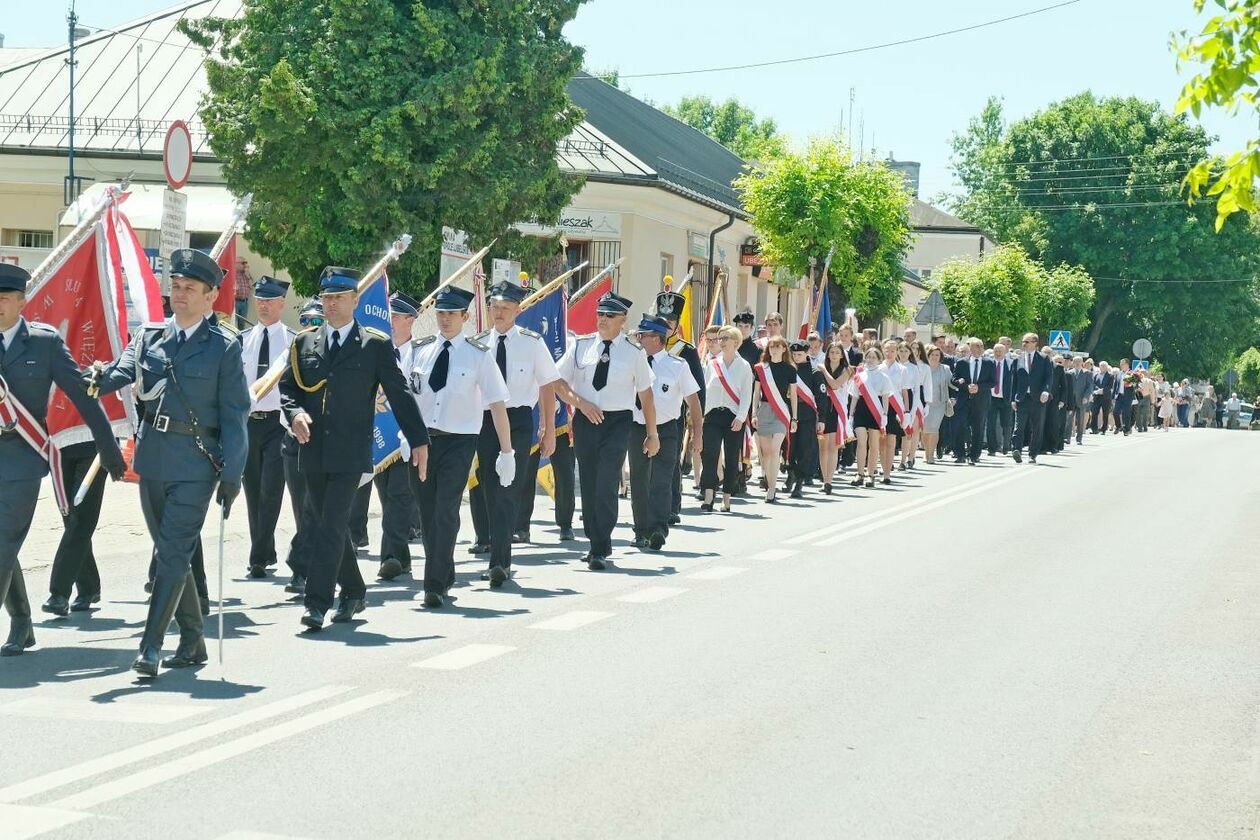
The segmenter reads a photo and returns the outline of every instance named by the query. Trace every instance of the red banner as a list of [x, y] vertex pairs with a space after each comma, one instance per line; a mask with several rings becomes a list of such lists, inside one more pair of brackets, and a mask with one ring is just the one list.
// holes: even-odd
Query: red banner
[[612, 277], [608, 276], [579, 301], [568, 309], [568, 316], [567, 328], [578, 336], [595, 332], [597, 327], [596, 308], [599, 299], [606, 293], [612, 289]]
[[236, 268], [237, 256], [237, 238], [234, 234], [218, 260], [219, 267], [225, 272], [213, 309], [217, 312], [230, 316], [235, 314], [235, 296], [237, 272]]

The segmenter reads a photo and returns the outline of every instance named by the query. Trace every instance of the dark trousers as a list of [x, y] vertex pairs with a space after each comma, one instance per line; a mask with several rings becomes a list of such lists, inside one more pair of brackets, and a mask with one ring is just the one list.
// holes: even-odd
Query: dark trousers
[[[555, 451], [549, 460], [554, 482], [554, 504], [556, 525], [563, 529], [571, 529], [576, 505], [575, 460], [574, 450], [568, 433], [557, 434]], [[540, 467], [540, 453], [533, 450], [528, 460], [525, 480], [522, 484], [516, 531], [525, 531], [529, 529], [535, 503], [537, 477]]]
[[[93, 549], [92, 538], [98, 523], [106, 480], [103, 469], [97, 476], [80, 504], [72, 506], [68, 514], [62, 517], [64, 530], [53, 560], [49, 586], [50, 594], [70, 598], [72, 586], [76, 586], [81, 596], [101, 593], [101, 583]], [[75, 494], [96, 455], [97, 449], [93, 442], [82, 442], [61, 449], [62, 476], [68, 493]]]
[[1115, 405], [1115, 410], [1117, 425], [1117, 429], [1126, 434], [1131, 432], [1133, 424], [1134, 404], [1134, 400], [1132, 396], [1127, 395], [1116, 400]]
[[819, 470], [819, 450], [817, 432], [817, 417], [813, 410], [803, 405], [798, 405], [798, 427], [796, 433], [790, 433], [789, 464], [790, 474], [795, 476], [799, 481], [812, 480]]
[[352, 546], [357, 547], [368, 543], [367, 524], [370, 501], [372, 492], [370, 484], [364, 484], [358, 488], [352, 500], [350, 508], [350, 517], [348, 523], [348, 531]]
[[251, 417], [248, 422], [248, 450], [243, 479], [243, 486], [251, 540], [249, 566], [274, 566], [277, 562], [275, 533], [283, 502], [284, 488], [284, 468], [281, 448], [286, 432], [279, 419], [278, 411], [259, 419]]
[[477, 446], [477, 486], [470, 491], [470, 502], [476, 542], [491, 545], [489, 566], [510, 569], [512, 536], [517, 529], [523, 489], [526, 483], [533, 435], [533, 410], [529, 407], [508, 408], [511, 441], [516, 468], [514, 479], [509, 487], [502, 487], [494, 465], [501, 449], [490, 411], [485, 412]]
[[382, 561], [392, 556], [406, 569], [411, 567], [410, 544], [409, 540], [416, 500], [410, 475], [415, 469], [408, 460], [401, 459], [374, 476], [373, 481], [382, 510], [382, 533], [379, 556]]
[[1017, 452], [1027, 447], [1029, 456], [1034, 458], [1041, 453], [1043, 438], [1045, 414], [1045, 404], [1041, 404], [1039, 396], [1029, 396], [1019, 402], [1015, 415], [1015, 429], [1013, 445]]
[[[168, 482], [142, 478], [140, 482], [141, 507], [154, 547], [154, 593], [180, 586], [187, 578], [202, 550], [200, 533], [210, 507], [216, 481]], [[181, 629], [196, 629], [190, 618], [177, 613]], [[160, 635], [165, 632], [165, 627], [146, 627], [146, 635]], [[204, 564], [198, 592], [204, 584]]]
[[986, 433], [986, 439], [987, 447], [990, 453], [999, 451], [1003, 454], [1008, 453], [1013, 435], [1013, 412], [1010, 399], [1002, 397], [991, 397], [987, 414]]
[[432, 428], [426, 479], [418, 484], [425, 556], [424, 591], [444, 595], [456, 583], [454, 553], [460, 526], [460, 505], [477, 445], [478, 434], [457, 435], [437, 433]]
[[308, 571], [304, 602], [305, 608], [326, 611], [332, 607], [335, 585], [340, 585], [342, 598], [363, 598], [366, 594], [366, 585], [359, 569], [353, 547], [349, 540], [348, 529], [351, 504], [359, 488], [362, 473], [332, 473], [305, 471], [305, 476], [312, 519], [306, 553]]
[[657, 428], [660, 439], [660, 448], [656, 456], [649, 458], [643, 451], [647, 426], [632, 422], [628, 442], [630, 489], [634, 536], [646, 538], [656, 531], [667, 537], [669, 530], [669, 518], [672, 512], [672, 479], [679, 469], [678, 454], [680, 450], [678, 445], [682, 435], [682, 425], [680, 419], [658, 423]]
[[18, 556], [34, 517], [41, 482], [39, 478], [25, 479], [10, 479], [0, 483], [0, 595], [10, 616], [15, 619], [31, 617], [31, 609]]
[[1101, 397], [1095, 397], [1093, 403], [1093, 409], [1090, 424], [1090, 431], [1105, 434], [1107, 430], [1108, 419], [1112, 413], [1112, 400]]
[[1061, 449], [1062, 434], [1061, 421], [1063, 414], [1056, 401], [1053, 397], [1044, 405], [1045, 415], [1043, 422], [1042, 452], [1055, 453]]
[[955, 459], [968, 458], [973, 461], [978, 461], [981, 456], [984, 443], [985, 421], [988, 411], [989, 396], [982, 391], [958, 402], [955, 407], [955, 418], [957, 422], [955, 430]]
[[741, 467], [741, 459], [744, 430], [732, 431], [731, 427], [736, 418], [730, 409], [718, 407], [709, 411], [704, 418], [701, 456], [702, 466], [700, 484], [701, 490], [717, 490], [719, 486], [719, 455], [723, 464], [721, 488], [724, 493], [734, 493], [738, 490]]
[[684, 452], [683, 448], [685, 443], [684, 439], [688, 421], [680, 417], [676, 422], [678, 426], [678, 434], [674, 447], [676, 451], [675, 468], [671, 484], [671, 515], [681, 515], [682, 493], [682, 469], [684, 460], [690, 457], [690, 452]]
[[607, 557], [612, 552], [611, 536], [618, 517], [619, 488], [622, 465], [625, 461], [632, 424], [632, 411], [605, 412], [603, 422], [596, 426], [579, 413], [573, 419], [574, 445], [580, 483], [584, 532], [590, 543], [590, 550], [593, 555]]
[[314, 515], [309, 505], [306, 477], [298, 468], [298, 445], [295, 438], [290, 435], [285, 438], [282, 449], [285, 480], [291, 504], [296, 530], [291, 539], [286, 563], [293, 573], [306, 577], [308, 568], [306, 545], [313, 525]]

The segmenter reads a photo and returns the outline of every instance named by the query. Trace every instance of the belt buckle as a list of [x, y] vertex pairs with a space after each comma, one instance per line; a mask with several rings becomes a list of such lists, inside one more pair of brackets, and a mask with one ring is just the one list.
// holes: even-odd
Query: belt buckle
[[167, 432], [169, 428], [170, 416], [160, 414], [155, 416], [152, 424], [155, 430], [163, 433]]

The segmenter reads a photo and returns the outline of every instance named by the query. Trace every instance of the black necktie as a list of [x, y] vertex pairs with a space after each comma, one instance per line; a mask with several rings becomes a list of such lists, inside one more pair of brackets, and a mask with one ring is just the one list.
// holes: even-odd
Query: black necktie
[[269, 332], [268, 328], [264, 327], [262, 331], [262, 338], [259, 346], [256, 376], [256, 379], [264, 377], [270, 365]]
[[401, 353], [399, 348], [395, 347], [393, 352], [396, 362], [401, 362]]
[[340, 348], [340, 334], [338, 330], [334, 330], [331, 336], [326, 355], [327, 360], [329, 364], [334, 360]]
[[449, 350], [452, 342], [445, 340], [429, 377], [429, 387], [434, 393], [439, 392], [446, 386], [449, 366]]
[[[649, 355], [647, 360], [649, 365], [650, 370], [653, 366], [654, 356]], [[635, 401], [636, 408], [642, 409], [640, 398], [637, 395]]]
[[603, 344], [603, 350], [596, 368], [592, 384], [595, 390], [600, 391], [606, 386], [608, 377], [610, 356], [611, 340], [606, 340], [602, 342]]
[[2, 358], [4, 354], [5, 350], [5, 339], [3, 333], [0, 333], [0, 358]]
[[506, 336], [501, 334], [498, 338], [498, 343], [496, 351], [496, 363], [506, 383], [506, 369], [507, 365], [506, 354]]
[[177, 339], [176, 354], [182, 348], [185, 342], [185, 334], [183, 330], [177, 330]]

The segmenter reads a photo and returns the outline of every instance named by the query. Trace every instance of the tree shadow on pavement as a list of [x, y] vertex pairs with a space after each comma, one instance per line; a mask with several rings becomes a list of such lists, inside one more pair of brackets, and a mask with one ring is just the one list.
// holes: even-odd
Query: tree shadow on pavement
[[421, 607], [415, 611], [424, 613], [431, 612], [456, 615], [471, 619], [495, 619], [530, 614], [530, 610], [523, 608], [516, 608], [508, 610], [498, 610], [489, 608], [467, 607], [461, 607], [458, 603], [458, 599], [452, 598], [443, 609], [433, 610]]
[[602, 574], [607, 573], [618, 574], [630, 577], [656, 577], [669, 576], [678, 574], [678, 570], [672, 566], [666, 566], [659, 569], [645, 569], [629, 567], [623, 567], [616, 565], [614, 559], [614, 565], [609, 566], [604, 572], [587, 572], [591, 574]]
[[349, 647], [379, 647], [407, 643], [441, 640], [445, 636], [437, 635], [406, 637], [393, 637], [377, 633], [360, 631], [359, 626], [368, 623], [360, 618], [344, 624], [350, 632], [341, 632], [338, 625], [327, 626], [324, 631], [313, 633], [309, 631], [295, 634], [305, 640], [321, 642], [336, 643]]
[[0, 664], [0, 688], [9, 689], [33, 688], [45, 684], [68, 683], [126, 672], [135, 656], [134, 651], [76, 646], [70, 647], [37, 648], [18, 657], [9, 658]]
[[554, 590], [519, 586], [513, 581], [507, 581], [499, 591], [530, 599], [543, 599], [582, 594], [577, 590], [566, 587]]
[[67, 630], [81, 632], [107, 632], [143, 628], [145, 621], [131, 622], [118, 618], [107, 618], [91, 619], [83, 613], [78, 613], [65, 618], [57, 617], [47, 617], [37, 623], [35, 627], [53, 630]]
[[196, 673], [206, 666], [196, 668], [172, 670], [163, 670], [157, 678], [151, 679], [136, 678], [130, 686], [111, 690], [94, 695], [90, 698], [92, 702], [107, 704], [125, 697], [142, 694], [180, 694], [190, 699], [218, 700], [239, 699], [263, 691], [265, 687], [231, 682], [224, 679], [197, 679]]

